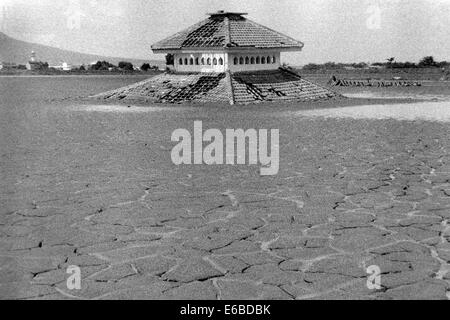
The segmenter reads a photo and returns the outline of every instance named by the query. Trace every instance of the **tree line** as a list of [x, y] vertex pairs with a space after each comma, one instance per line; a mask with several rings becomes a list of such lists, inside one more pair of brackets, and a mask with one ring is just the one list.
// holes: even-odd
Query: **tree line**
[[334, 69], [341, 69], [348, 68], [363, 69], [372, 67], [389, 68], [395, 69], [410, 68], [450, 68], [450, 62], [446, 61], [436, 62], [433, 56], [426, 56], [421, 59], [418, 63], [408, 62], [397, 62], [394, 57], [389, 58], [384, 62], [376, 62], [371, 64], [363, 62], [355, 63], [341, 63], [329, 62], [322, 64], [316, 64], [312, 63], [308, 64], [303, 67], [304, 70]]
[[[93, 64], [88, 67], [88, 70], [93, 71], [133, 71], [135, 70], [134, 65], [130, 62], [123, 61], [119, 62], [117, 66], [107, 61], [97, 61], [97, 63]], [[158, 70], [158, 66], [152, 66], [148, 63], [143, 63], [139, 68], [139, 70], [144, 71], [154, 70]], [[85, 66], [84, 69], [86, 70]]]

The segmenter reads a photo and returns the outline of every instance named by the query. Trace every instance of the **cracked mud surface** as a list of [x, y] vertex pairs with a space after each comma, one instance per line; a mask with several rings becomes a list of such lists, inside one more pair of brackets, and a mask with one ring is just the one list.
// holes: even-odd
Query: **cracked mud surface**
[[[144, 113], [89, 112], [71, 102], [53, 102], [41, 96], [43, 91], [50, 95], [68, 96], [78, 91], [58, 82], [52, 92], [45, 81], [15, 80], [3, 91], [22, 86], [27, 95], [6, 98], [1, 105], [0, 192], [0, 297], [6, 299], [448, 299], [450, 287], [450, 124], [418, 121], [329, 119], [292, 117], [270, 107], [222, 109], [198, 107], [172, 108]], [[192, 130], [194, 120], [203, 120], [203, 128], [280, 128], [280, 173], [273, 177], [261, 177], [257, 166], [174, 166], [170, 159], [170, 135], [177, 127]], [[69, 265], [78, 265], [82, 272], [82, 290], [67, 290], [67, 270]], [[366, 267], [377, 264], [381, 270], [381, 290], [368, 290]], [[82, 90], [97, 92], [114, 87], [111, 83], [95, 84]]]

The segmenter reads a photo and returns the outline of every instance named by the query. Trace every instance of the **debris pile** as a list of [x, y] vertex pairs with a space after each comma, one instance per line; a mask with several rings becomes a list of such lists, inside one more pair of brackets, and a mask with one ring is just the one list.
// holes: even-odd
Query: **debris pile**
[[390, 80], [368, 79], [363, 80], [359, 79], [338, 79], [333, 76], [328, 82], [329, 85], [334, 86], [342, 86], [347, 87], [345, 86], [364, 87], [387, 87], [400, 86], [404, 87], [415, 86], [422, 86], [421, 82], [417, 81], [399, 80]]

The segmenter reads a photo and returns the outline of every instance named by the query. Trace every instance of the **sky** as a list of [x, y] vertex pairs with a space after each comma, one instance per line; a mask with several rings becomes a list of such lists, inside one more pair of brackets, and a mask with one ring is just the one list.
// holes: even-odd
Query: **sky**
[[207, 13], [222, 10], [248, 13], [247, 18], [306, 43], [302, 53], [286, 53], [283, 60], [293, 65], [303, 65], [308, 63], [339, 62], [368, 62], [383, 61], [390, 57], [395, 57], [397, 61], [419, 61], [423, 56], [432, 55], [437, 61], [450, 60], [450, 0], [245, 0], [21, 0], [0, 0], [0, 31], [18, 39], [85, 53], [142, 59], [164, 59], [161, 55], [152, 55], [150, 45], [190, 26], [205, 18]]

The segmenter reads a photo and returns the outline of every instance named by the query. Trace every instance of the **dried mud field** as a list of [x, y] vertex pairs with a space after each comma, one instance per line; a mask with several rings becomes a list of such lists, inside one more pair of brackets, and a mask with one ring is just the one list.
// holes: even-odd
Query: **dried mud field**
[[[368, 101], [337, 101], [326, 104], [241, 106], [187, 105], [121, 106], [91, 104], [77, 98], [113, 89], [142, 80], [135, 77], [20, 77], [0, 79], [0, 298], [5, 299], [448, 299], [450, 295], [450, 122], [439, 121], [330, 117], [304, 114], [298, 110], [364, 104]], [[194, 120], [202, 120], [204, 128], [280, 129], [280, 171], [278, 175], [261, 177], [257, 166], [174, 166], [170, 159], [172, 131], [179, 128], [192, 130]], [[68, 290], [66, 269], [72, 265], [81, 267], [82, 290]], [[381, 290], [367, 288], [367, 266], [378, 265], [381, 271]]]

